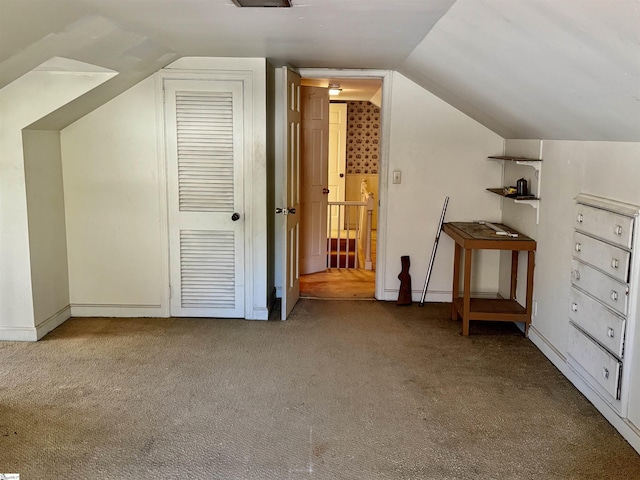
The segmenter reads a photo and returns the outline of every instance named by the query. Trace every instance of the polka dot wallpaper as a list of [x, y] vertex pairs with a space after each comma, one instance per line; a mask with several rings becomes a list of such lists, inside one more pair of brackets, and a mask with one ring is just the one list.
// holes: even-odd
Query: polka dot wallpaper
[[347, 131], [346, 174], [378, 174], [379, 169], [380, 108], [367, 101], [347, 101]]

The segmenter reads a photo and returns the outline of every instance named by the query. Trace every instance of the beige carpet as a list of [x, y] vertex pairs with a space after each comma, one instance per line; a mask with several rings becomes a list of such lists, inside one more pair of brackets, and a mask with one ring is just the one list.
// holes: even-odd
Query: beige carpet
[[640, 479], [640, 457], [566, 379], [511, 324], [482, 324], [474, 327], [472, 337], [461, 337], [459, 324], [448, 319], [449, 305], [397, 307], [393, 303], [301, 300], [288, 322], [194, 319], [71, 319], [39, 343], [0, 343], [0, 472], [22, 473], [21, 479], [611, 479]]

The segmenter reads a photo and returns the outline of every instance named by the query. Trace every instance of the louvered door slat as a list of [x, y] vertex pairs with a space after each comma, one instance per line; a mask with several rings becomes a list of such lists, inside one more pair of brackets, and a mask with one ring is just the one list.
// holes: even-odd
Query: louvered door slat
[[234, 148], [233, 125], [233, 100], [231, 92], [219, 92], [203, 94], [196, 92], [176, 92], [177, 143], [178, 153], [178, 200], [180, 211], [203, 212], [232, 212], [234, 205]]
[[206, 308], [210, 307], [225, 308], [235, 308], [235, 236], [233, 231], [203, 231], [181, 230], [180, 235], [180, 267], [182, 308]]

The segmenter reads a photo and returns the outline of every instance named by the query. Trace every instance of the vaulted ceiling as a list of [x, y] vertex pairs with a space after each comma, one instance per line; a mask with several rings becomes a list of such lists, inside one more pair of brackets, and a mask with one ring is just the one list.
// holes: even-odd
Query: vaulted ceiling
[[293, 0], [294, 8], [240, 9], [227, 0], [0, 0], [0, 88], [53, 57], [63, 57], [104, 67], [121, 73], [91, 93], [77, 100], [58, 121], [81, 115], [182, 56], [266, 57], [274, 63], [302, 67], [395, 69], [506, 138], [546, 138], [576, 140], [640, 141], [640, 0]]

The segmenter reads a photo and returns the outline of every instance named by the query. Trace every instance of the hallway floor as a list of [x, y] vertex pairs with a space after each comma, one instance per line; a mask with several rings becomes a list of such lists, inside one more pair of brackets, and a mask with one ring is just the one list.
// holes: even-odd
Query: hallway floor
[[308, 298], [339, 299], [369, 299], [373, 300], [375, 295], [375, 271], [371, 270], [351, 269], [328, 269], [325, 271], [307, 275], [300, 276], [300, 296]]

